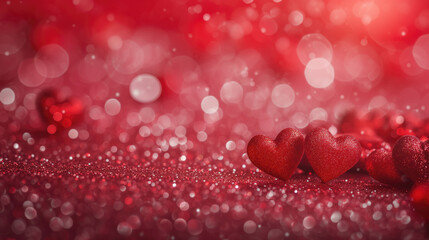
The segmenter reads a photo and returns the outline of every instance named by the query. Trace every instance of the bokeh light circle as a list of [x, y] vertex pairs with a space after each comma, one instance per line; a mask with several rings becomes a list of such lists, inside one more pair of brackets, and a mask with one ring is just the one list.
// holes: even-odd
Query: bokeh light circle
[[140, 46], [136, 42], [129, 40], [125, 40], [118, 50], [113, 50], [110, 55], [110, 60], [113, 67], [117, 72], [124, 74], [131, 74], [135, 73], [142, 68], [145, 59], [144, 53]]
[[0, 91], [0, 102], [4, 104], [5, 105], [9, 105], [13, 103], [14, 103], [15, 99], [15, 92], [10, 88], [5, 88]]
[[322, 108], [318, 107], [316, 108], [314, 108], [310, 113], [309, 118], [310, 122], [313, 121], [321, 120], [322, 121], [327, 121], [328, 119], [328, 114], [326, 110]]
[[152, 102], [158, 99], [161, 94], [162, 90], [162, 87], [160, 82], [155, 76], [148, 74], [142, 74], [137, 76], [132, 80], [132, 81], [129, 87], [129, 90], [132, 98], [136, 101], [142, 103], [147, 103]]
[[309, 85], [315, 88], [325, 88], [329, 86], [333, 83], [334, 79], [334, 75], [335, 75], [333, 66], [331, 65], [329, 61], [323, 58], [315, 58], [317, 59], [313, 59], [306, 65], [305, 72], [305, 77]]
[[50, 78], [56, 78], [61, 76], [68, 70], [69, 66], [69, 56], [66, 50], [60, 46], [56, 44], [49, 44], [41, 47], [35, 57], [35, 66], [40, 75]]
[[238, 103], [242, 100], [243, 94], [243, 89], [242, 87], [239, 83], [234, 81], [230, 81], [223, 84], [220, 91], [221, 99], [226, 103]]
[[291, 87], [287, 84], [279, 84], [273, 88], [271, 95], [271, 99], [274, 105], [280, 108], [285, 108], [289, 107], [294, 103], [295, 99], [295, 92], [292, 87]]
[[301, 25], [304, 20], [304, 16], [303, 13], [297, 10], [295, 10], [290, 13], [288, 17], [289, 23], [294, 26], [298, 26]]
[[72, 139], [77, 139], [79, 135], [78, 131], [75, 129], [70, 129], [68, 133], [69, 138]]
[[426, 34], [419, 37], [414, 45], [412, 53], [415, 60], [418, 65], [422, 68], [428, 70], [429, 68], [429, 34]]
[[204, 112], [208, 114], [212, 114], [217, 112], [219, 108], [219, 103], [215, 96], [207, 96], [205, 97], [204, 97], [201, 103], [201, 107], [203, 111]]
[[19, 81], [24, 85], [28, 87], [36, 87], [41, 85], [46, 79], [46, 75], [47, 69], [46, 71], [45, 65], [39, 65], [38, 70], [36, 67], [34, 59], [26, 59], [21, 62], [18, 68], [17, 74], [18, 76]]
[[424, 71], [417, 63], [413, 55], [413, 48], [411, 47], [407, 47], [409, 48], [404, 49], [401, 54], [399, 59], [399, 63], [401, 68], [404, 73], [410, 76], [416, 76], [420, 74]]
[[119, 114], [119, 113], [121, 109], [121, 104], [117, 99], [113, 98], [110, 99], [108, 99], [105, 103], [105, 107], [104, 105], [105, 111], [106, 113], [111, 116], [115, 116], [115, 115]]
[[333, 55], [333, 49], [331, 44], [326, 38], [326, 37], [321, 34], [317, 33], [308, 34], [303, 36], [299, 42], [296, 49], [298, 57], [302, 64], [307, 64], [311, 60], [317, 58], [323, 58], [330, 62], [331, 62]]

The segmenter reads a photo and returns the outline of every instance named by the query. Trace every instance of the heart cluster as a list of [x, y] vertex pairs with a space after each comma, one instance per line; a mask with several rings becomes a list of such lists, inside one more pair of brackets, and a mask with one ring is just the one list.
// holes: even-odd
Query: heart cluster
[[312, 131], [305, 137], [302, 133], [294, 129], [288, 128], [279, 133], [274, 141], [265, 136], [259, 135], [252, 138], [248, 145], [248, 155], [253, 164], [265, 172], [283, 180], [288, 180], [292, 175], [302, 158], [304, 153], [315, 173], [325, 182], [335, 178], [341, 175], [354, 166], [359, 160], [362, 152], [360, 143], [354, 137], [346, 135], [335, 137], [325, 128], [318, 128]]
[[363, 162], [369, 175], [380, 182], [397, 186], [407, 186], [407, 178], [416, 183], [410, 194], [411, 202], [418, 213], [429, 222], [429, 141], [423, 141], [415, 136], [407, 135], [399, 137], [392, 150], [389, 144], [372, 137], [353, 134], [334, 136], [324, 128], [317, 128], [308, 133], [305, 137], [299, 130], [288, 128], [280, 132], [274, 141], [265, 136], [257, 135], [249, 141], [247, 150], [249, 158], [256, 167], [273, 176], [286, 181], [292, 176], [302, 159], [306, 160], [323, 182], [327, 182], [343, 174], [357, 164]]
[[[256, 167], [273, 176], [283, 180], [288, 180], [292, 175], [302, 159], [305, 158], [309, 163], [314, 172], [320, 177], [323, 182], [327, 182], [338, 177], [356, 165], [362, 157], [365, 148], [362, 139], [358, 139], [351, 135], [339, 135], [334, 137], [326, 128], [316, 128], [305, 136], [300, 131], [291, 128], [287, 128], [279, 133], [275, 140], [271, 140], [270, 138], [260, 135], [253, 137], [249, 142], [247, 150], [249, 158]], [[375, 144], [370, 153], [365, 159], [365, 168], [372, 177], [380, 182], [395, 185], [399, 185], [404, 184], [404, 179], [408, 178], [417, 183], [424, 183], [429, 182], [429, 141], [423, 142], [418, 138], [414, 136], [401, 136], [394, 145], [393, 150], [387, 145], [379, 145]]]

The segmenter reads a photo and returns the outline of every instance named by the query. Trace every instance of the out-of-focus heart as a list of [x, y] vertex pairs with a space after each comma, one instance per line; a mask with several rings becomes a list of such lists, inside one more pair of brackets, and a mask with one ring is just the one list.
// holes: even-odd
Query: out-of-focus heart
[[83, 114], [83, 104], [81, 100], [76, 98], [60, 99], [57, 91], [50, 89], [41, 92], [38, 97], [37, 102], [37, 106], [40, 113], [43, 119], [48, 125], [48, 132], [52, 134], [61, 129], [65, 129], [69, 128], [74, 124], [81, 121]]
[[393, 160], [391, 151], [384, 149], [377, 149], [371, 153], [368, 157], [366, 161], [366, 169], [371, 177], [383, 183], [394, 185], [398, 185], [403, 184], [402, 178], [400, 173], [395, 168]]

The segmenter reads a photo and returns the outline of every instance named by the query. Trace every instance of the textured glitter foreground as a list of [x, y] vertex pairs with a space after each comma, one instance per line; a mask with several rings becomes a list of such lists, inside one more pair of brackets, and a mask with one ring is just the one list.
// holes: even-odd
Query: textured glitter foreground
[[[200, 152], [192, 150], [183, 155], [178, 148], [172, 148], [163, 153], [160, 147], [146, 149], [133, 146], [103, 144], [103, 149], [93, 149], [98, 144], [78, 141], [60, 146], [56, 145], [56, 138], [42, 140], [44, 145], [31, 145], [19, 140], [2, 148], [0, 188], [0, 236], [27, 239], [80, 239], [99, 238], [110, 239], [143, 237], [149, 239], [244, 239], [250, 236], [254, 239], [398, 239], [428, 239], [427, 225], [414, 211], [410, 204], [408, 190], [381, 184], [366, 175], [358, 173], [348, 173], [324, 185], [314, 174], [299, 171], [287, 183], [273, 178], [257, 170], [250, 165], [246, 155], [240, 156], [232, 151], [217, 160], [210, 160]], [[229, 160], [246, 162], [241, 169], [224, 167]]]

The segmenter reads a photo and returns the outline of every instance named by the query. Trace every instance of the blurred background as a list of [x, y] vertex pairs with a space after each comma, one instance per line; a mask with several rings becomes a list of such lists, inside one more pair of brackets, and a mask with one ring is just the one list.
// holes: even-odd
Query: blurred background
[[[392, 112], [402, 114], [394, 120], [402, 124], [404, 113], [421, 118], [427, 116], [429, 55], [429, 1], [381, 0], [344, 1], [334, 0], [210, 1], [176, 0], [143, 1], [85, 0], [55, 1], [49, 0], [1, 1], [0, 9], [0, 123], [0, 132], [4, 134], [40, 131], [55, 134], [64, 128], [69, 138], [85, 140], [95, 135], [110, 132], [121, 142], [126, 143], [137, 137], [158, 136], [168, 129], [184, 134], [191, 131], [202, 143], [217, 129], [217, 134], [228, 135], [231, 131], [237, 133], [246, 141], [255, 133], [263, 133], [272, 136], [285, 127], [304, 129], [316, 121], [326, 122], [332, 133], [337, 133], [338, 124], [346, 111], [355, 110], [362, 115], [374, 109], [383, 113]], [[46, 111], [46, 104], [43, 99], [52, 97], [58, 109]], [[71, 116], [67, 116], [59, 109], [67, 109]], [[239, 147], [244, 150], [245, 142], [241, 141]]]

